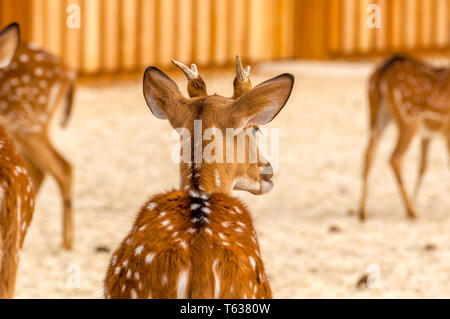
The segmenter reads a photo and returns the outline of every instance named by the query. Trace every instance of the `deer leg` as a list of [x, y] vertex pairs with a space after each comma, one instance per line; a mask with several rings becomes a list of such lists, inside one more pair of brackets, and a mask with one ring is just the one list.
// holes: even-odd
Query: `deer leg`
[[381, 133], [377, 130], [373, 130], [371, 133], [366, 151], [364, 160], [364, 164], [362, 178], [362, 191], [360, 203], [359, 216], [361, 220], [366, 220], [366, 201], [368, 185], [368, 178], [373, 161], [373, 158], [380, 139]]
[[16, 275], [18, 267], [18, 257], [19, 259], [18, 251], [14, 243], [10, 242], [6, 243], [2, 246], [2, 239], [0, 239], [0, 249], [2, 249], [2, 253], [3, 255], [0, 261], [0, 299], [13, 299], [14, 295], [16, 280]]
[[411, 202], [404, 185], [401, 169], [402, 167], [402, 160], [404, 155], [414, 136], [415, 131], [411, 128], [401, 127], [399, 124], [399, 134], [397, 144], [395, 149], [391, 157], [391, 165], [393, 169], [403, 200], [407, 210], [408, 215], [412, 218], [416, 218], [417, 216], [416, 210]]
[[362, 190], [360, 202], [359, 215], [361, 221], [366, 220], [366, 201], [368, 190], [368, 179], [377, 147], [384, 130], [390, 122], [391, 118], [388, 108], [382, 101], [378, 95], [370, 94], [370, 127], [371, 127], [369, 141], [366, 150], [364, 160], [362, 178]]
[[48, 169], [51, 175], [55, 178], [60, 189], [63, 202], [63, 208], [64, 212], [63, 219], [63, 247], [68, 250], [72, 250], [73, 238], [73, 227], [72, 204], [72, 168], [69, 162], [47, 141], [47, 146], [52, 158]]
[[449, 163], [449, 169], [450, 167], [450, 134], [447, 138], [447, 144], [448, 156], [449, 158], [448, 157]]
[[31, 168], [31, 174], [36, 174], [39, 183], [40, 174], [44, 175], [48, 172], [55, 178], [60, 190], [63, 202], [63, 209], [64, 213], [63, 218], [63, 247], [70, 250], [72, 246], [73, 234], [72, 207], [72, 169], [70, 164], [55, 149], [45, 134], [41, 134], [37, 135], [29, 136], [25, 142], [25, 158], [27, 158]]
[[23, 156], [26, 167], [28, 172], [32, 179], [34, 189], [36, 194], [38, 193], [43, 182], [45, 178], [45, 173], [34, 163], [32, 159], [31, 160], [27, 155]]
[[417, 198], [419, 193], [420, 188], [422, 183], [423, 177], [427, 169], [428, 165], [428, 152], [430, 143], [430, 139], [428, 138], [424, 138], [422, 139], [421, 150], [421, 155], [419, 171], [414, 193], [414, 197]]

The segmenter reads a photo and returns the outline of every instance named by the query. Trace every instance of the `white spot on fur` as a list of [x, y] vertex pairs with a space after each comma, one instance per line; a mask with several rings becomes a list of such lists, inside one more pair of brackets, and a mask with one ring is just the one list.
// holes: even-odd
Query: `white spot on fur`
[[218, 170], [215, 170], [215, 185], [218, 187], [222, 186], [221, 185], [220, 176]]
[[205, 232], [212, 236], [212, 230], [209, 228], [205, 228], [205, 230], [204, 228]]
[[251, 265], [254, 270], [256, 270], [256, 263], [253, 257], [251, 256], [249, 256], [249, 258]]
[[239, 221], [236, 223], [243, 228], [246, 228], [246, 225], [243, 223]]
[[161, 222], [162, 227], [163, 226], [166, 226], [170, 224], [170, 221], [169, 220], [165, 220]]
[[131, 291], [131, 298], [133, 299], [137, 299], [137, 294], [135, 290], [133, 288]]
[[44, 72], [42, 68], [41, 67], [38, 67], [34, 70], [34, 74], [39, 77], [40, 76], [42, 76]]
[[166, 285], [168, 283], [168, 279], [167, 275], [163, 275], [161, 278], [161, 281], [162, 285]]
[[157, 204], [154, 202], [150, 202], [147, 206], [146, 208], [149, 210], [154, 210], [156, 208]]
[[153, 260], [155, 256], [155, 254], [154, 253], [150, 253], [146, 256], [145, 261], [145, 262], [150, 264]]
[[180, 274], [177, 281], [177, 298], [180, 299], [185, 299], [188, 297], [187, 292], [188, 282], [189, 278], [188, 276], [189, 272], [186, 270], [182, 270], [180, 273]]
[[214, 297], [215, 299], [219, 298], [220, 294], [220, 287], [221, 285], [220, 280], [220, 276], [218, 268], [218, 259], [215, 259], [212, 266], [212, 270], [214, 275]]
[[142, 253], [143, 249], [144, 249], [143, 245], [138, 246], [135, 250], [135, 254], [136, 256]]
[[27, 54], [21, 54], [19, 58], [20, 62], [25, 63], [29, 61], [29, 58]]

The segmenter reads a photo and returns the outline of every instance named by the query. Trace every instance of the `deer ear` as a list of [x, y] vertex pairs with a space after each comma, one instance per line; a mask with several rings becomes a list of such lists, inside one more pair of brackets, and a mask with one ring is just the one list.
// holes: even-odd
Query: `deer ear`
[[242, 128], [248, 125], [263, 125], [272, 121], [285, 105], [289, 98], [293, 88], [295, 77], [291, 74], [283, 74], [281, 75], [266, 81], [260, 84], [243, 95], [230, 106], [231, 110], [231, 119], [235, 128]]
[[181, 93], [176, 83], [172, 80], [163, 72], [155, 67], [148, 67], [144, 73], [143, 86], [143, 93], [148, 106], [153, 114], [160, 119], [168, 119], [174, 128], [180, 127], [181, 124], [186, 117], [186, 113], [187, 109], [183, 102], [184, 98]]
[[13, 58], [20, 42], [20, 29], [18, 23], [12, 23], [0, 32], [0, 69], [7, 67]]

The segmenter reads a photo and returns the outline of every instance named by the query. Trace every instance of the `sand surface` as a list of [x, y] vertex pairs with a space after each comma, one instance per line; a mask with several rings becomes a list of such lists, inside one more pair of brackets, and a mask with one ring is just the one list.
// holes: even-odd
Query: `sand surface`
[[[275, 297], [282, 298], [450, 297], [450, 190], [448, 160], [443, 140], [436, 138], [432, 146], [429, 171], [425, 178], [421, 194], [416, 202], [420, 217], [415, 223], [407, 219], [388, 161], [396, 136], [395, 127], [388, 128], [379, 149], [371, 180], [368, 205], [369, 219], [365, 224], [359, 223], [355, 215], [359, 197], [361, 162], [367, 138], [367, 117], [366, 80], [373, 64], [283, 62], [260, 65], [252, 71], [253, 84], [284, 72], [296, 74], [296, 85], [290, 102], [270, 125], [280, 129], [280, 168], [275, 178], [275, 186], [271, 193], [258, 197], [242, 192], [235, 193], [249, 206], [253, 215], [267, 271]], [[61, 206], [57, 186], [51, 178], [47, 179], [38, 198], [34, 219], [27, 237], [19, 269], [16, 298], [102, 298], [103, 280], [110, 253], [96, 251], [99, 246], [113, 251], [129, 230], [136, 212], [150, 195], [178, 185], [178, 168], [169, 158], [173, 144], [169, 124], [154, 117], [145, 105], [139, 81], [127, 81], [104, 85], [82, 85], [78, 92], [72, 120], [67, 131], [55, 126], [52, 134], [56, 145], [75, 166], [75, 249], [71, 252], [61, 251]], [[233, 72], [202, 72], [210, 92], [231, 96]], [[412, 190], [416, 175], [419, 143], [416, 139], [405, 161], [404, 173], [408, 188]], [[357, 288], [357, 282], [368, 270], [373, 271], [374, 286]], [[176, 74], [175, 79], [184, 89], [186, 79]]]

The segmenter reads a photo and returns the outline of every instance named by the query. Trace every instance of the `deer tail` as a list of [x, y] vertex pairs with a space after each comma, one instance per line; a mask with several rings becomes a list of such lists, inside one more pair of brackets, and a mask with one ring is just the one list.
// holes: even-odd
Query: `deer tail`
[[64, 129], [66, 127], [70, 118], [70, 116], [72, 112], [73, 104], [75, 89], [75, 83], [70, 81], [68, 90], [66, 95], [65, 102], [64, 111], [62, 120], [61, 125]]

